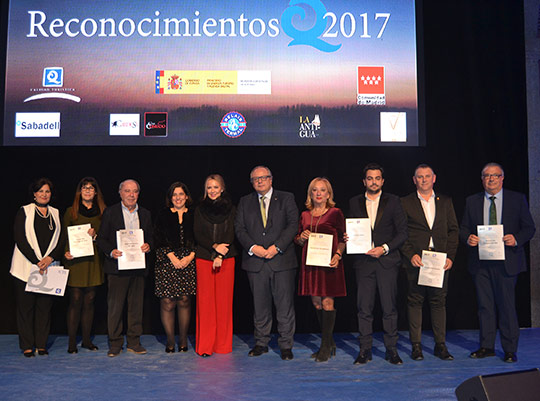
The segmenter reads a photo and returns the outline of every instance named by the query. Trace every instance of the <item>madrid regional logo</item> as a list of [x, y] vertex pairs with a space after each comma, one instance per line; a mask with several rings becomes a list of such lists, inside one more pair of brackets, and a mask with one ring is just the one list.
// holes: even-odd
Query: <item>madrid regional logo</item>
[[220, 123], [220, 127], [225, 135], [231, 138], [237, 138], [242, 135], [245, 131], [247, 126], [246, 121], [243, 115], [237, 112], [233, 111], [224, 115]]

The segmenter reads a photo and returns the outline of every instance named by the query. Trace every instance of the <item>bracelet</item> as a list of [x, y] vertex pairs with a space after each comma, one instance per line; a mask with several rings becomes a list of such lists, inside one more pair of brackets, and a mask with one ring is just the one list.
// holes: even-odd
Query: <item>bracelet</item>
[[340, 252], [336, 252], [336, 255], [338, 255], [340, 260], [341, 260], [343, 256]]
[[218, 253], [217, 258], [223, 259], [223, 255], [219, 254]]

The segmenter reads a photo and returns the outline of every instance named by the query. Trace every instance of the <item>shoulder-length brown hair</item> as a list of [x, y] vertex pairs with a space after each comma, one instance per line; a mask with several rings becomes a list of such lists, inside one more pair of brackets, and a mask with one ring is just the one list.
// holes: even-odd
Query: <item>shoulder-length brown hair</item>
[[307, 190], [307, 195], [305, 205], [308, 210], [312, 210], [314, 206], [313, 207], [313, 202], [311, 196], [311, 192], [313, 188], [317, 182], [323, 182], [325, 185], [329, 194], [329, 197], [326, 203], [326, 207], [331, 208], [337, 205], [333, 199], [333, 190], [331, 184], [327, 178], [321, 177], [315, 177], [310, 183]]
[[74, 199], [72, 206], [72, 218], [75, 219], [78, 217], [81, 195], [81, 191], [83, 186], [89, 184], [93, 186], [95, 190], [95, 196], [92, 203], [96, 203], [100, 211], [100, 216], [102, 216], [104, 211], [106, 207], [103, 197], [102, 193], [96, 179], [92, 177], [85, 177], [81, 179], [77, 186]]

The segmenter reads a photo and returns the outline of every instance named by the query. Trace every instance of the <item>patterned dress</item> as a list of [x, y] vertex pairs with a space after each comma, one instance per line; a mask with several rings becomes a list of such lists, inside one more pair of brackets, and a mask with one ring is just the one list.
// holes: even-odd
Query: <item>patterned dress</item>
[[176, 298], [185, 295], [192, 295], [196, 294], [196, 279], [195, 258], [185, 269], [176, 269], [166, 254], [173, 252], [178, 259], [180, 259], [195, 251], [193, 236], [193, 214], [189, 211], [183, 215], [183, 221], [181, 225], [178, 220], [178, 212], [172, 212], [169, 208], [161, 210], [157, 218], [155, 232], [156, 244], [157, 248], [156, 252], [155, 275], [155, 295], [160, 298]]

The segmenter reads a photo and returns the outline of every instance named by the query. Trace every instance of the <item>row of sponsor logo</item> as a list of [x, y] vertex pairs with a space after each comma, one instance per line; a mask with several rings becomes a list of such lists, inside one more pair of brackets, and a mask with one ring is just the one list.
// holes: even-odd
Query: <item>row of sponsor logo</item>
[[[15, 138], [39, 138], [60, 137], [61, 127], [61, 112], [17, 112], [15, 118]], [[380, 112], [380, 142], [406, 142], [407, 138], [406, 121], [406, 112]], [[110, 114], [109, 125], [109, 136], [139, 136], [141, 132], [140, 122], [141, 116], [135, 112], [130, 114]], [[168, 112], [145, 112], [143, 133], [145, 137], [168, 137]], [[222, 133], [230, 138], [238, 138], [246, 132], [247, 122], [244, 116], [235, 110], [225, 114], [219, 123]], [[323, 125], [319, 113], [312, 116], [299, 116], [298, 138], [320, 138]]]

